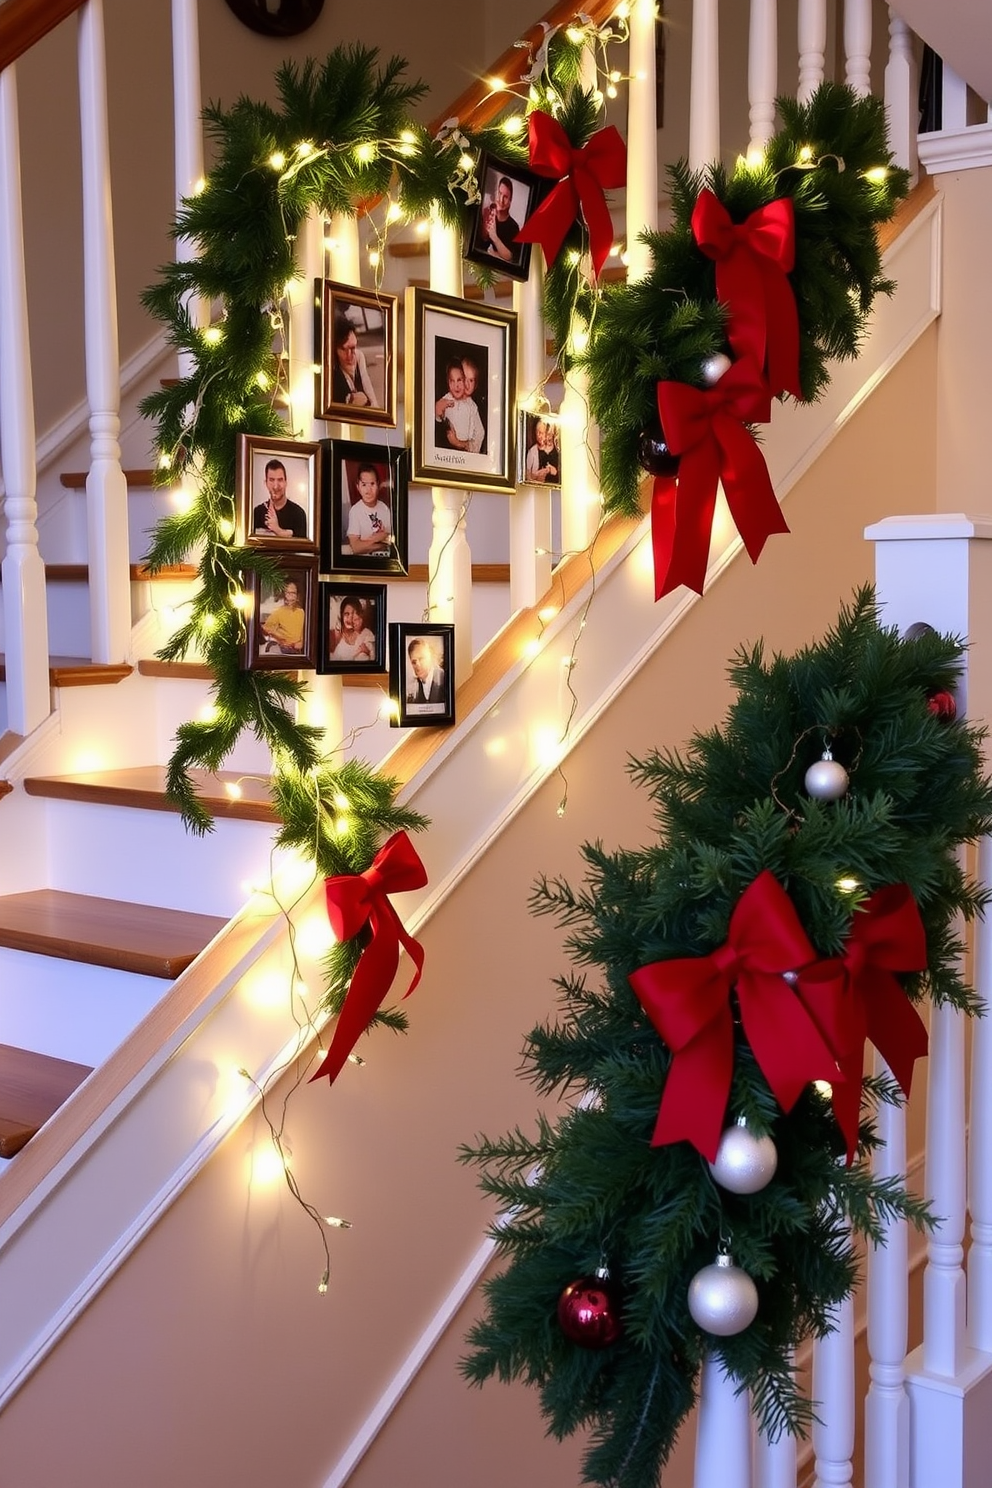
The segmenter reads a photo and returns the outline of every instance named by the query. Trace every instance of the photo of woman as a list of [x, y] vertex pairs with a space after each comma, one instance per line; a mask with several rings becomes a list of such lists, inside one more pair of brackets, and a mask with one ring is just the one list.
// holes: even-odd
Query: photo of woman
[[320, 595], [321, 617], [320, 621], [321, 643], [320, 671], [333, 673], [385, 672], [385, 626], [386, 592], [384, 585], [350, 585], [345, 589], [323, 582]]

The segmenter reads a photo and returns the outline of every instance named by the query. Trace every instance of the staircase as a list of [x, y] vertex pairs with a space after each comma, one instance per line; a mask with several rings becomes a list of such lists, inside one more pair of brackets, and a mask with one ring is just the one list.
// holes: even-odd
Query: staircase
[[[252, 741], [242, 742], [226, 773], [197, 782], [218, 821], [208, 839], [191, 842], [164, 795], [163, 766], [176, 725], [208, 704], [209, 677], [196, 661], [167, 667], [152, 656], [191, 578], [185, 569], [150, 581], [141, 571], [142, 531], [161, 501], [136, 449], [125, 477], [133, 537], [126, 567], [131, 627], [122, 660], [93, 662], [86, 561], [79, 516], [60, 522], [86, 478], [68, 471], [39, 496], [53, 710], [29, 730], [0, 763], [0, 824], [8, 850], [0, 869], [0, 1158], [20, 1154], [0, 1174], [0, 1446], [15, 1488], [34, 1483], [23, 1443], [46, 1391], [77, 1347], [85, 1351], [155, 1278], [168, 1246], [194, 1263], [186, 1216], [214, 1214], [222, 1262], [250, 1235], [249, 1273], [269, 1242], [285, 1254], [294, 1326], [307, 1353], [326, 1351], [325, 1317], [313, 1318], [312, 1241], [294, 1210], [278, 1215], [259, 1181], [242, 1182], [244, 1154], [266, 1148], [256, 1092], [275, 1073], [277, 1101], [286, 1093], [301, 1046], [300, 984], [320, 988], [321, 887], [300, 882], [298, 864], [276, 864], [297, 928], [295, 961], [284, 915], [271, 895], [269, 761]], [[384, 761], [435, 824], [424, 846], [431, 887], [400, 906], [405, 923], [428, 944], [431, 970], [415, 1001], [410, 1039], [370, 1049], [370, 1067], [334, 1090], [301, 1091], [299, 1152], [309, 1154], [332, 1205], [361, 1211], [361, 1241], [334, 1251], [342, 1355], [381, 1348], [390, 1378], [331, 1364], [337, 1410], [330, 1437], [306, 1432], [286, 1481], [419, 1482], [403, 1470], [405, 1426], [383, 1444], [375, 1439], [406, 1389], [421, 1400], [434, 1375], [420, 1372], [437, 1341], [456, 1351], [460, 1311], [490, 1259], [477, 1206], [447, 1170], [465, 1120], [502, 1127], [514, 1101], [528, 1121], [533, 1097], [512, 1094], [516, 1039], [542, 1012], [546, 974], [561, 970], [559, 949], [519, 917], [533, 871], [569, 858], [575, 842], [605, 831], [598, 784], [604, 759], [662, 725], [679, 739], [708, 707], [703, 662], [715, 677], [739, 636], [777, 633], [772, 595], [796, 590], [791, 565], [816, 567], [821, 543], [807, 534], [763, 564], [764, 613], [726, 524], [710, 556], [719, 620], [684, 594], [652, 607], [649, 544], [643, 524], [609, 523], [588, 555], [566, 561], [528, 607], [513, 603], [507, 558], [515, 544], [491, 498], [476, 497], [468, 519], [476, 585], [471, 601], [474, 669], [458, 690], [456, 731], [413, 731]], [[899, 294], [880, 307], [871, 345], [859, 362], [840, 369], [823, 405], [777, 413], [766, 450], [776, 490], [810, 514], [826, 498], [849, 534], [865, 521], [857, 493], [824, 491], [826, 454], [841, 447], [891, 373], [890, 391], [939, 311], [940, 195], [920, 187], [888, 251]], [[202, 1480], [261, 1482], [286, 1471], [285, 1444], [267, 1465], [256, 1432], [234, 1440], [252, 1386], [234, 1413], [219, 1407], [218, 1458]], [[411, 580], [390, 585], [391, 618], [416, 618], [423, 610], [432, 519], [426, 491], [413, 509]], [[377, 717], [381, 698], [376, 678], [357, 678], [345, 695], [344, 729], [363, 729], [357, 753], [384, 757], [398, 735]], [[868, 564], [849, 539], [837, 570], [809, 581], [800, 624], [818, 625]], [[359, 1306], [377, 1275], [390, 1320], [404, 1304], [392, 1269], [406, 1246], [426, 1299], [398, 1333]], [[176, 1466], [149, 1467], [121, 1443], [110, 1482], [173, 1482]], [[294, 1330], [271, 1303], [258, 1299], [269, 1357], [292, 1357]], [[454, 1079], [479, 1087], [454, 1123], [441, 1124], [429, 1093]], [[212, 1299], [191, 1280], [188, 1302], [222, 1328], [226, 1308], [239, 1305], [218, 1271]], [[398, 1235], [398, 1217], [418, 1209], [420, 1188], [449, 1217], [443, 1236], [419, 1221]], [[568, 1481], [570, 1447], [551, 1462], [530, 1424], [520, 1425], [547, 1482]], [[644, 824], [610, 791], [607, 833], [638, 836]], [[435, 1481], [467, 1481], [453, 1448], [440, 1443]], [[237, 1322], [223, 1368], [257, 1347]], [[151, 1409], [131, 1398], [123, 1362], [110, 1370], [149, 1432]], [[504, 943], [498, 967], [473, 972], [496, 933]], [[273, 1387], [281, 1410], [300, 1386], [291, 1369]], [[423, 1161], [412, 1187], [406, 1145], [414, 1132]], [[218, 1218], [216, 1180], [241, 1197]], [[54, 1473], [59, 1449], [45, 1444], [37, 1471]], [[499, 1011], [474, 1007], [476, 974]], [[420, 274], [419, 255], [401, 255], [396, 268]], [[304, 1390], [315, 1407], [319, 1374]], [[361, 1169], [378, 1175], [373, 1195]]]

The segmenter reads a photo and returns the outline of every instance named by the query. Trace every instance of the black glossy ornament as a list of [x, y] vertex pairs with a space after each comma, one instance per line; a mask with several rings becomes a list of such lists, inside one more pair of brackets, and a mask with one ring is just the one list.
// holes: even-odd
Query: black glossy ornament
[[656, 418], [640, 433], [638, 445], [638, 462], [645, 471], [654, 476], [662, 476], [675, 477], [679, 468], [679, 457], [670, 450], [660, 420]]

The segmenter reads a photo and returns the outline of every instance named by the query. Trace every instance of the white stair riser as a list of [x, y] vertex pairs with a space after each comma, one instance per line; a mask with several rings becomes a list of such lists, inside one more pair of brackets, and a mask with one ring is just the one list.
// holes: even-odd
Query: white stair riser
[[167, 991], [172, 982], [159, 978], [0, 947], [0, 1042], [93, 1066], [103, 1061]]

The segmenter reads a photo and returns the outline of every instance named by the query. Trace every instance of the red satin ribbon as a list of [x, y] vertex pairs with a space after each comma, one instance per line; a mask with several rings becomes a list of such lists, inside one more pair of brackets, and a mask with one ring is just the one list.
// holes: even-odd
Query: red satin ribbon
[[400, 830], [387, 840], [367, 870], [360, 874], [331, 877], [325, 880], [327, 915], [338, 940], [352, 939], [367, 923], [372, 934], [360, 957], [339, 1016], [330, 1048], [312, 1079], [326, 1075], [332, 1083], [390, 989], [398, 964], [401, 943], [417, 967], [405, 995], [410, 995], [420, 980], [425, 956], [420, 944], [407, 934], [386, 894], [423, 887], [428, 883], [426, 871], [406, 832]]
[[597, 278], [613, 244], [613, 226], [604, 191], [623, 186], [626, 179], [626, 146], [614, 125], [594, 133], [584, 147], [574, 148], [556, 118], [536, 110], [529, 115], [530, 166], [538, 175], [558, 181], [547, 197], [527, 219], [515, 238], [519, 242], [540, 243], [548, 265], [552, 264], [581, 209], [589, 233], [591, 258]]
[[799, 379], [799, 326], [795, 296], [787, 275], [794, 268], [795, 248], [793, 199], [781, 197], [752, 212], [742, 224], [735, 224], [721, 201], [706, 188], [698, 196], [691, 219], [692, 232], [701, 251], [716, 262], [716, 297], [729, 308], [727, 336], [737, 356], [751, 357], [767, 374], [772, 396], [786, 390], [801, 399], [802, 391]]
[[742, 1025], [756, 1059], [782, 1109], [789, 1112], [809, 1080], [839, 1080], [837, 1063], [811, 1017], [782, 975], [815, 960], [815, 952], [784, 889], [766, 869], [744, 890], [731, 915], [726, 944], [706, 956], [655, 962], [630, 974], [629, 980], [649, 1019], [673, 1053], [651, 1145], [687, 1140], [709, 1159], [714, 1160], [724, 1124], [733, 1070], [734, 1034], [729, 994], [736, 988]]
[[789, 530], [777, 501], [761, 450], [745, 424], [770, 420], [771, 394], [752, 361], [742, 360], [734, 363], [713, 388], [701, 390], [680, 382], [659, 382], [657, 394], [659, 412], [668, 448], [680, 458], [677, 486], [667, 477], [656, 478], [652, 507], [652, 540], [654, 556], [656, 600], [683, 584], [702, 594], [718, 483], [722, 480], [729, 507], [752, 562], [756, 562], [769, 535]]
[[905, 884], [880, 888], [855, 914], [843, 956], [824, 960], [800, 971], [796, 990], [836, 1055], [846, 1081], [834, 1089], [832, 1107], [845, 1138], [849, 1164], [857, 1149], [865, 1042], [869, 1039], [883, 1056], [907, 1097], [910, 1093], [914, 1062], [928, 1052], [928, 1035], [924, 1024], [893, 973], [925, 970], [927, 963], [925, 930], [910, 889]]

